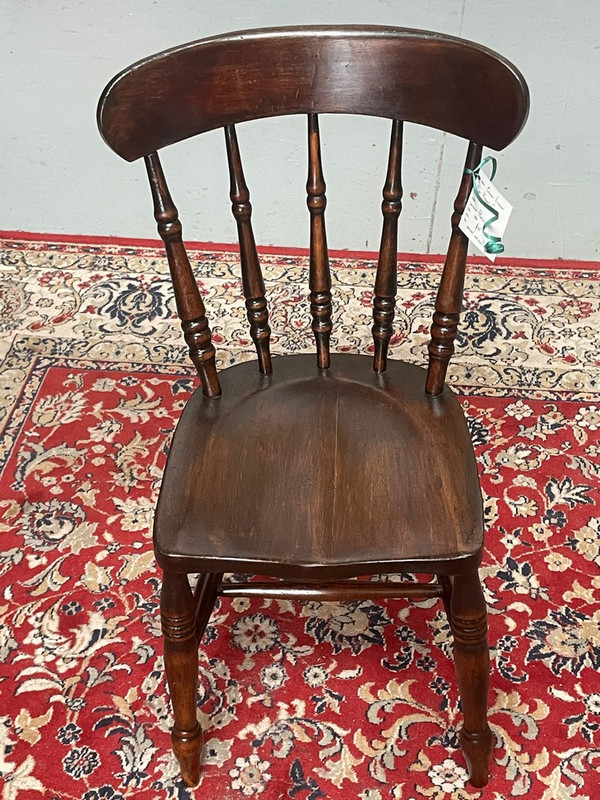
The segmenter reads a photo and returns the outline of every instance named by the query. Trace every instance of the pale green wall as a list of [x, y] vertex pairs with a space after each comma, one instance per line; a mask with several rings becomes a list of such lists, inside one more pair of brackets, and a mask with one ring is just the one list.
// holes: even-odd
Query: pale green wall
[[[532, 98], [530, 121], [523, 135], [500, 157], [497, 183], [516, 207], [505, 239], [510, 256], [598, 260], [600, 249], [600, 6], [597, 0], [528, 2], [524, 0], [355, 0], [277, 2], [273, 0], [182, 1], [120, 0], [86, 1], [0, 0], [1, 115], [2, 169], [0, 180], [0, 229], [63, 233], [155, 237], [142, 165], [122, 163], [100, 140], [94, 123], [95, 105], [102, 87], [116, 71], [145, 55], [189, 40], [230, 30], [271, 25], [364, 22], [426, 28], [474, 39], [497, 50], [516, 63], [530, 83]], [[322, 122], [326, 176], [329, 188], [328, 225], [330, 244], [334, 248], [375, 249], [379, 235], [379, 205], [388, 138], [387, 122], [369, 119], [362, 130], [355, 119], [329, 118]], [[304, 119], [291, 117], [281, 123], [251, 123], [239, 132], [255, 210], [256, 236], [262, 244], [307, 245], [307, 224], [303, 193], [306, 167]], [[405, 210], [402, 221], [401, 250], [438, 253], [445, 249], [449, 205], [462, 159], [462, 145], [450, 137], [415, 128], [409, 132], [405, 174]], [[221, 134], [208, 134], [205, 151], [187, 143], [166, 153], [164, 159], [188, 239], [233, 242], [234, 230], [229, 211]], [[430, 221], [432, 208], [439, 210], [433, 225]]]

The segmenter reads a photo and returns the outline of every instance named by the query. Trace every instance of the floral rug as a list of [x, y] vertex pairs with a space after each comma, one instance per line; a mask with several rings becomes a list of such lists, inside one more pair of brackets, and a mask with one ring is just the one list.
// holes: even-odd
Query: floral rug
[[[526, 795], [533, 800], [594, 800], [600, 782], [600, 272], [589, 266], [472, 266], [468, 281], [463, 322], [450, 380], [463, 399], [478, 455], [488, 523], [487, 552], [482, 571], [489, 608], [492, 655], [490, 722], [496, 739], [490, 784], [482, 792], [469, 787], [458, 739], [460, 720], [448, 625], [440, 603], [395, 601], [334, 603], [245, 600], [220, 601], [199, 650], [199, 715], [206, 734], [202, 785], [189, 792], [178, 779], [169, 739], [170, 713], [164, 679], [158, 618], [159, 576], [153, 562], [149, 529], [170, 437], [182, 406], [196, 384], [175, 319], [166, 266], [159, 249], [143, 246], [6, 240], [0, 243], [0, 412], [3, 423], [0, 450], [0, 770], [3, 800], [107, 800], [204, 797], [315, 800], [319, 798], [500, 800]], [[205, 295], [222, 366], [251, 356], [234, 251], [195, 249], [191, 254]], [[275, 351], [311, 350], [306, 291], [307, 257], [272, 253], [262, 258], [272, 309]], [[335, 257], [335, 348], [368, 353], [373, 262], [357, 257]], [[392, 356], [422, 363], [439, 263], [403, 264]]]

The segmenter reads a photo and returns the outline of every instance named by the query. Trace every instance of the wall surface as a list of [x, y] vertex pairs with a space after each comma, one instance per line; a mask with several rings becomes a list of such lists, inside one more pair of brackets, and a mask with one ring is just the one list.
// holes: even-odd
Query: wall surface
[[[95, 104], [104, 85], [121, 68], [145, 55], [197, 38], [231, 30], [274, 25], [321, 23], [370, 23], [425, 28], [473, 39], [502, 53], [520, 68], [530, 85], [532, 101], [529, 123], [519, 139], [500, 157], [496, 183], [515, 206], [505, 239], [508, 256], [536, 258], [600, 259], [600, 7], [597, 0], [526, 2], [519, 0], [347, 0], [289, 2], [270, 0], [208, 2], [204, 0], [104, 0], [103, 4], [80, 0], [0, 0], [1, 105], [0, 132], [3, 154], [0, 178], [0, 230], [155, 238], [155, 231], [142, 164], [123, 162], [102, 143], [95, 126]], [[333, 249], [377, 249], [380, 229], [380, 195], [386, 164], [389, 127], [387, 121], [328, 117], [322, 121], [325, 175], [328, 183], [328, 234]], [[305, 119], [293, 118], [244, 125], [239, 133], [253, 203], [256, 238], [262, 244], [307, 246]], [[440, 253], [445, 250], [450, 212], [464, 154], [463, 142], [437, 132], [412, 126], [407, 136], [404, 185], [405, 200], [400, 247], [403, 251]], [[235, 232], [229, 209], [222, 134], [216, 132], [167, 150], [163, 159], [188, 240], [234, 242]]]

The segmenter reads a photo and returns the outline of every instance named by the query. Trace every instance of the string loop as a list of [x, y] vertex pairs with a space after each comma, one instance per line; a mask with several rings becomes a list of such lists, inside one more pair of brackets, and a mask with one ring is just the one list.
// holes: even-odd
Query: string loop
[[493, 182], [497, 167], [497, 160], [492, 156], [487, 156], [473, 169], [465, 169], [466, 173], [472, 176], [474, 193], [480, 204], [488, 210], [492, 216], [484, 223], [482, 231], [487, 240], [484, 246], [485, 253], [497, 255], [504, 252], [504, 246], [501, 241], [500, 237], [490, 234], [486, 229], [497, 221], [499, 217], [498, 212], [482, 198], [478, 188], [478, 176], [480, 171], [487, 163], [491, 163], [491, 174], [489, 180]]

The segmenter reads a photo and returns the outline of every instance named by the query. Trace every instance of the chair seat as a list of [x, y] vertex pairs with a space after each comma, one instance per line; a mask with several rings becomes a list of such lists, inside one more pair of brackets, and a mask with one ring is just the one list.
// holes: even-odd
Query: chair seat
[[329, 371], [318, 371], [313, 354], [274, 358], [273, 375], [259, 375], [254, 362], [242, 363], [221, 372], [223, 396], [209, 400], [198, 389], [188, 403], [175, 433], [155, 518], [155, 548], [159, 564], [184, 571], [246, 571], [289, 578], [339, 578], [384, 571], [460, 572], [463, 560], [478, 559], [483, 541], [481, 502], [476, 463], [462, 409], [448, 386], [438, 398], [424, 394], [425, 371], [415, 365], [392, 361], [383, 375], [372, 372], [371, 360], [361, 355], [333, 355]]

